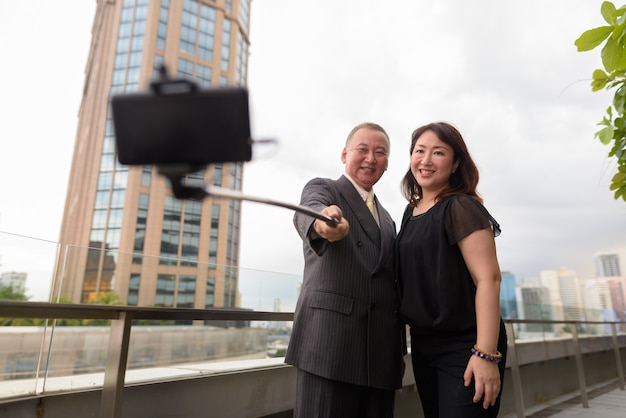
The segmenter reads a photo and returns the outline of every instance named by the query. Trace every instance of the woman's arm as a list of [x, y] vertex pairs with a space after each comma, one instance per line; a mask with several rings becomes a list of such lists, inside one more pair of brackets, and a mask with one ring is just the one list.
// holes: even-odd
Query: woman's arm
[[[497, 346], [500, 324], [500, 290], [501, 274], [496, 253], [495, 242], [491, 228], [485, 228], [472, 233], [458, 243], [465, 262], [476, 286], [476, 295], [475, 299], [477, 331], [476, 345], [481, 351], [489, 353], [497, 353]], [[501, 388], [500, 374], [496, 363], [472, 355], [468, 364], [464, 377], [466, 387], [470, 384], [473, 376], [475, 383], [475, 391], [474, 402], [478, 402], [483, 398], [483, 407], [486, 408], [490, 405], [494, 405]]]

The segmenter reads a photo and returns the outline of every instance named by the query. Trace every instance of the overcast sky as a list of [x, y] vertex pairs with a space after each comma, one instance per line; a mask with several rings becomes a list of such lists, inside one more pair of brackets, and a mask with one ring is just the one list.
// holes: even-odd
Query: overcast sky
[[[511, 271], [518, 279], [538, 277], [541, 270], [568, 268], [587, 278], [594, 277], [593, 253], [600, 251], [626, 251], [626, 203], [614, 200], [608, 186], [616, 164], [607, 158], [608, 148], [592, 137], [613, 95], [606, 92], [592, 93], [588, 83], [593, 70], [600, 67], [599, 50], [578, 54], [573, 41], [586, 29], [602, 25], [599, 0], [476, 0], [468, 3], [455, 0], [320, 0], [314, 1], [254, 0], [252, 5], [249, 80], [252, 131], [255, 138], [276, 138], [278, 146], [256, 146], [244, 173], [244, 193], [298, 204], [305, 181], [316, 176], [336, 178], [345, 170], [339, 158], [347, 134], [354, 125], [367, 120], [384, 125], [392, 141], [389, 169], [375, 187], [377, 196], [399, 224], [405, 204], [398, 185], [408, 166], [411, 131], [431, 121], [448, 121], [458, 126], [481, 173], [479, 190], [489, 211], [502, 226], [502, 235], [496, 239], [501, 270]], [[96, 1], [82, 0], [0, 2], [0, 136], [0, 231], [53, 241], [58, 240]], [[240, 264], [245, 268], [300, 274], [303, 266], [300, 240], [292, 225], [291, 211], [244, 201]], [[0, 248], [0, 273], [10, 266], [6, 248]]]
[[[578, 53], [573, 41], [586, 29], [602, 25], [599, 1], [582, 0], [478, 1], [316, 1], [260, 0], [253, 4], [249, 85], [253, 112], [253, 131], [258, 137], [275, 136], [281, 144], [274, 154], [259, 149], [258, 158], [247, 166], [245, 192], [298, 201], [302, 185], [312, 176], [337, 177], [343, 170], [339, 154], [350, 127], [366, 119], [378, 122], [388, 130], [392, 143], [389, 169], [374, 190], [399, 225], [405, 202], [399, 191], [399, 183], [408, 166], [411, 131], [425, 123], [444, 120], [454, 123], [464, 136], [481, 173], [479, 188], [488, 209], [503, 227], [497, 242], [500, 266], [521, 278], [538, 277], [541, 270], [567, 267], [588, 278], [594, 274], [593, 253], [626, 247], [626, 203], [615, 201], [607, 188], [616, 163], [607, 160], [608, 148], [592, 137], [612, 97], [606, 93], [592, 93], [588, 84], [592, 71], [600, 66], [599, 51]], [[299, 271], [301, 265], [300, 246], [289, 216], [276, 209], [246, 206], [242, 263], [287, 271]], [[253, 211], [263, 213], [274, 221], [248, 223]], [[280, 236], [270, 247], [252, 237]]]

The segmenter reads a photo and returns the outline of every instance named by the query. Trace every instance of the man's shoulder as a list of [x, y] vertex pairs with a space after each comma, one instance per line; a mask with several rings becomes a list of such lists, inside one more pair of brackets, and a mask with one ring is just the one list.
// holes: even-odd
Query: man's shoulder
[[310, 187], [318, 187], [320, 186], [330, 188], [334, 188], [342, 191], [352, 189], [354, 189], [354, 186], [349, 179], [342, 175], [339, 178], [335, 179], [323, 177], [316, 177], [311, 179], [306, 183], [305, 188]]

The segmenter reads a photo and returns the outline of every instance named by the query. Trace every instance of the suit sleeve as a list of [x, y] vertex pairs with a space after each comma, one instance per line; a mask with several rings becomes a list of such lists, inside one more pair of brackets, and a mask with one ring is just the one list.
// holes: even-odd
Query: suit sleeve
[[[336, 204], [336, 200], [333, 196], [330, 185], [326, 179], [316, 178], [309, 181], [305, 186], [301, 195], [300, 205], [306, 206], [316, 211], [320, 211], [331, 205]], [[311, 248], [320, 256], [324, 253], [331, 243], [318, 235], [314, 230], [313, 225], [315, 218], [299, 212], [295, 212], [293, 221], [295, 228], [302, 239], [308, 241]]]

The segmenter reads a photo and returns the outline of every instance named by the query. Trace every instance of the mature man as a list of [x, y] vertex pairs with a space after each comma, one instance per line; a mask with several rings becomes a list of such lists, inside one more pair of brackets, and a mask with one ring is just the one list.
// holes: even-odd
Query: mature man
[[318, 178], [310, 180], [302, 191], [301, 204], [335, 218], [339, 221], [337, 225], [330, 225], [321, 220], [299, 213], [294, 215], [294, 224], [302, 239], [305, 263], [302, 289], [295, 312], [293, 331], [285, 361], [298, 369], [294, 418], [351, 418], [393, 418], [395, 389], [400, 388], [403, 372], [404, 334], [398, 317], [399, 299], [394, 273], [393, 245], [396, 234], [395, 222], [374, 196], [373, 187], [387, 168], [390, 143], [387, 132], [375, 123], [362, 123], [350, 132], [340, 157], [345, 166], [345, 173], [337, 180]]

